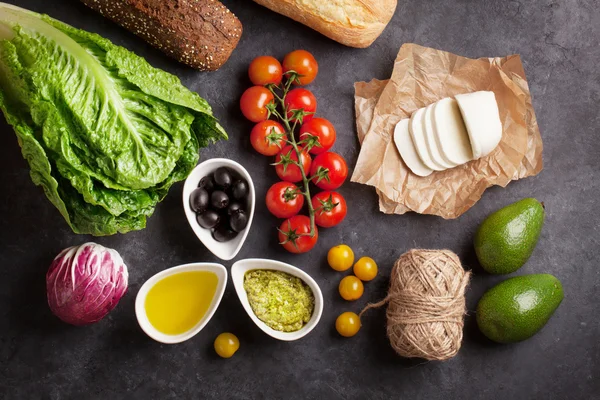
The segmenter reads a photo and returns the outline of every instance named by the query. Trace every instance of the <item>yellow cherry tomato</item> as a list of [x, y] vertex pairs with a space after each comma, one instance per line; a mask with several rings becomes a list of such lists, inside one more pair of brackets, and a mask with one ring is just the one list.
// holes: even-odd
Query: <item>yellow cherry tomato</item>
[[226, 332], [218, 335], [214, 342], [214, 348], [216, 352], [220, 357], [224, 358], [228, 358], [232, 357], [239, 348], [240, 344], [238, 339], [235, 335], [231, 333]]
[[359, 299], [362, 295], [364, 291], [364, 287], [362, 281], [355, 276], [351, 275], [345, 277], [340, 281], [339, 288], [339, 292], [342, 298], [349, 301], [353, 301]]
[[376, 262], [372, 258], [368, 257], [363, 257], [358, 260], [354, 266], [353, 271], [356, 277], [357, 277], [362, 281], [370, 281], [375, 278], [378, 272], [378, 268]]
[[342, 245], [335, 246], [330, 249], [327, 256], [328, 263], [333, 270], [340, 271], [346, 271], [351, 267], [354, 262], [354, 254], [351, 248], [344, 244], [340, 244]]
[[343, 312], [336, 320], [336, 329], [338, 333], [342, 336], [347, 337], [351, 337], [355, 335], [360, 330], [361, 326], [360, 319], [358, 315], [352, 312]]

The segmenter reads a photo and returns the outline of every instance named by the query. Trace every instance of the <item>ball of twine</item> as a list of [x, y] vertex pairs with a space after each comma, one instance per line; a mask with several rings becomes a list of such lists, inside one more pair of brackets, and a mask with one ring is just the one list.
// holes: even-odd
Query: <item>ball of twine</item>
[[464, 294], [470, 278], [470, 272], [465, 272], [457, 255], [450, 250], [430, 250], [414, 249], [405, 253], [398, 259], [393, 267], [388, 295], [382, 302], [368, 305], [361, 313], [361, 317], [366, 310], [387, 305], [387, 335], [394, 350], [401, 356], [411, 358], [423, 358], [429, 360], [446, 360], [455, 356], [460, 349], [463, 335], [464, 316], [466, 311]]

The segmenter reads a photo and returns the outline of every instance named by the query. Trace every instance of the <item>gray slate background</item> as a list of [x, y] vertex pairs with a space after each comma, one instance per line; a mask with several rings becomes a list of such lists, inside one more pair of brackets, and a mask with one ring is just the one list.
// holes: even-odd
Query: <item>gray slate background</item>
[[[252, 125], [239, 116], [237, 101], [247, 84], [246, 67], [255, 56], [269, 54], [281, 58], [289, 51], [302, 47], [314, 53], [321, 66], [319, 77], [310, 87], [319, 99], [319, 115], [332, 120], [340, 136], [335, 148], [354, 166], [359, 150], [353, 123], [353, 82], [388, 78], [399, 47], [409, 41], [473, 57], [522, 54], [544, 143], [545, 168], [539, 176], [488, 190], [479, 203], [459, 219], [451, 221], [422, 215], [389, 216], [379, 213], [373, 188], [347, 183], [341, 191], [347, 198], [351, 212], [343, 226], [321, 232], [319, 245], [307, 255], [289, 255], [277, 245], [275, 230], [278, 222], [259, 201], [252, 233], [237, 259], [264, 256], [300, 265], [321, 284], [326, 303], [321, 323], [309, 336], [295, 343], [276, 342], [254, 326], [238, 302], [231, 283], [213, 320], [199, 335], [185, 343], [169, 346], [153, 342], [139, 330], [132, 305], [140, 285], [156, 272], [181, 263], [217, 260], [200, 244], [187, 224], [180, 203], [181, 184], [175, 185], [143, 231], [95, 240], [120, 252], [130, 268], [130, 292], [107, 318], [91, 327], [75, 328], [62, 323], [49, 312], [45, 297], [45, 272], [54, 256], [64, 248], [93, 238], [74, 235], [38, 188], [31, 183], [12, 129], [0, 120], [0, 268], [0, 399], [152, 399], [222, 398], [431, 399], [600, 399], [599, 245], [600, 143], [600, 15], [596, 0], [477, 1], [401, 0], [392, 22], [373, 46], [364, 50], [346, 48], [247, 0], [224, 1], [244, 23], [244, 36], [229, 62], [216, 73], [199, 73], [172, 62], [140, 40], [73, 0], [8, 0], [107, 37], [147, 58], [152, 64], [178, 75], [184, 84], [206, 97], [232, 138], [202, 151], [201, 158], [230, 157], [246, 165], [255, 180], [260, 196], [277, 177], [265, 158], [252, 151], [247, 136]], [[467, 297], [468, 309], [463, 346], [457, 358], [442, 364], [401, 359], [393, 353], [385, 336], [384, 311], [373, 311], [364, 318], [362, 332], [352, 339], [341, 339], [333, 328], [336, 315], [384, 297], [392, 264], [401, 253], [412, 247], [451, 248], [475, 274]], [[473, 311], [482, 292], [504, 278], [487, 275], [476, 264], [471, 242], [476, 227], [489, 212], [527, 196], [535, 196], [547, 205], [547, 218], [541, 239], [530, 261], [517, 274], [549, 272], [555, 274], [564, 284], [566, 299], [545, 328], [532, 339], [515, 345], [495, 345], [477, 331]], [[355, 303], [343, 302], [336, 289], [342, 275], [327, 268], [325, 258], [328, 247], [342, 242], [352, 245], [357, 256], [370, 255], [380, 264], [381, 275], [366, 286], [365, 296]], [[241, 349], [231, 360], [219, 360], [212, 348], [213, 339], [222, 331], [232, 331], [241, 339]]]

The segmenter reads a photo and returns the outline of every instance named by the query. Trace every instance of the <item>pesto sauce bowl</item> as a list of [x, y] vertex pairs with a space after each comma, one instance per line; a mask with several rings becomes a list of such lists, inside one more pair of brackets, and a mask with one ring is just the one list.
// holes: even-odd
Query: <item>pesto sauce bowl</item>
[[[323, 310], [323, 297], [319, 286], [307, 273], [296, 267], [282, 262], [268, 259], [246, 259], [235, 262], [231, 268], [231, 276], [236, 292], [241, 303], [253, 322], [263, 331], [267, 334], [276, 339], [284, 341], [293, 341], [302, 338], [313, 330], [320, 320]], [[314, 296], [314, 309], [311, 317], [307, 324], [303, 326], [300, 330], [292, 332], [285, 332], [274, 330], [263, 322], [256, 316], [251, 307], [248, 300], [247, 294], [244, 288], [244, 279], [246, 272], [252, 270], [271, 270], [284, 272], [299, 278], [310, 288]]]

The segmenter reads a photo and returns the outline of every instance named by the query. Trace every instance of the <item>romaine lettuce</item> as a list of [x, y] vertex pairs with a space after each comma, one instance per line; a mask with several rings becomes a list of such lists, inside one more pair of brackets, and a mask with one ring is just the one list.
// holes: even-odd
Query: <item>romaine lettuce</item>
[[46, 195], [62, 214], [75, 232], [106, 235], [143, 228], [157, 203], [163, 199], [172, 184], [185, 178], [197, 163], [199, 147], [228, 136], [214, 118], [207, 102], [183, 86], [177, 77], [152, 67], [142, 58], [98, 35], [77, 29], [49, 17], [0, 2], [0, 106], [8, 122], [14, 127], [24, 158], [29, 162], [33, 182], [43, 187]]

